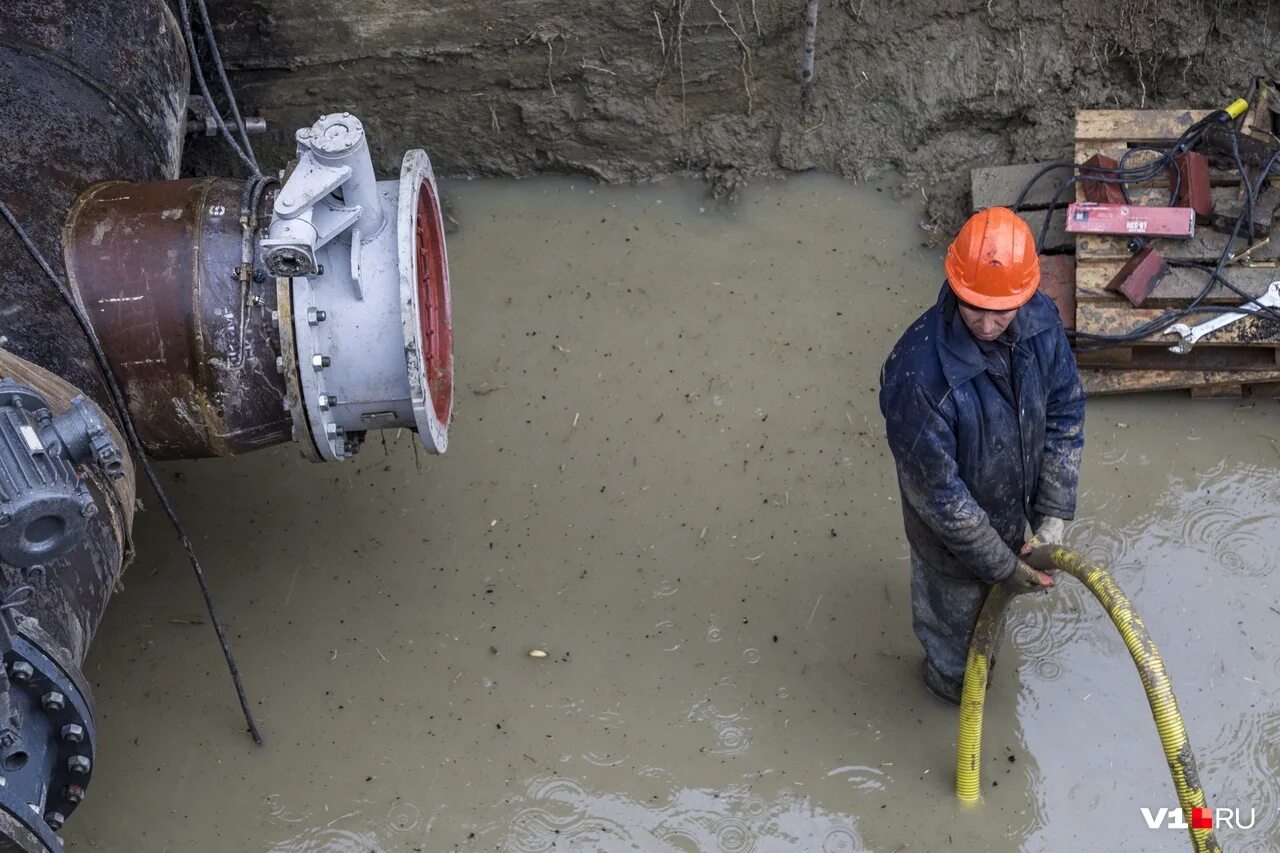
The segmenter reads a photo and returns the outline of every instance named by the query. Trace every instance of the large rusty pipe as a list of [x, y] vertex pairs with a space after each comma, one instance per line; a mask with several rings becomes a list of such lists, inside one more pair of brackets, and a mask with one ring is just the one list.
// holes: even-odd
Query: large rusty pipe
[[[91, 185], [104, 180], [154, 181], [177, 177], [185, 122], [188, 64], [179, 26], [163, 0], [3, 0], [0, 7], [0, 125], [5, 128], [5, 149], [0, 158], [0, 195], [30, 235], [40, 253], [55, 264], [62, 254], [62, 225], [75, 197]], [[80, 669], [124, 562], [133, 510], [132, 463], [126, 458], [129, 476], [121, 490], [94, 479], [90, 487], [101, 512], [89, 520], [83, 540], [65, 555], [49, 562], [31, 597], [14, 611], [17, 633], [0, 672], [0, 749], [19, 738], [27, 748], [22, 761], [8, 754], [0, 762], [0, 850], [49, 851], [62, 847], [54, 833], [83, 796], [92, 768], [92, 703]], [[0, 375], [26, 382], [57, 408], [79, 392], [112, 418], [110, 397], [91, 350], [71, 311], [12, 230], [0, 221]], [[81, 755], [67, 777], [66, 743], [75, 743]], [[6, 588], [22, 579], [13, 567], [1, 568]], [[65, 714], [81, 713], [80, 730], [68, 729]]]
[[67, 279], [86, 308], [126, 397], [142, 442], [153, 458], [174, 459], [235, 455], [294, 440], [284, 375], [276, 368], [281, 349], [272, 316], [276, 310], [277, 288], [274, 279], [251, 267], [240, 274], [246, 229], [265, 224], [272, 194], [248, 195], [244, 181], [210, 179], [141, 183], [109, 182], [93, 186], [76, 201], [65, 226]]

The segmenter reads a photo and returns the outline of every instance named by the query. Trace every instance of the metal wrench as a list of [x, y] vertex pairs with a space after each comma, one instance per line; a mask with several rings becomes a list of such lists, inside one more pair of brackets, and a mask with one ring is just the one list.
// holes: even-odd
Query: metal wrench
[[1238, 311], [1225, 313], [1192, 327], [1182, 323], [1173, 324], [1164, 330], [1164, 335], [1178, 335], [1180, 339], [1177, 343], [1169, 347], [1170, 351], [1179, 354], [1188, 354], [1196, 342], [1208, 334], [1256, 313], [1264, 307], [1280, 308], [1280, 281], [1273, 281], [1263, 295], [1252, 301], [1241, 305]]

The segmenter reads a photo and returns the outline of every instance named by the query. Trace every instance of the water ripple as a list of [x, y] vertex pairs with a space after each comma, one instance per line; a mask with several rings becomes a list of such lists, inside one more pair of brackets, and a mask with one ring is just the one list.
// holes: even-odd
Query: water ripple
[[386, 849], [382, 846], [374, 834], [329, 827], [316, 827], [304, 831], [289, 839], [277, 843], [269, 848], [269, 853], [386, 853]]
[[783, 790], [770, 800], [741, 785], [718, 790], [691, 788], [673, 789], [670, 798], [640, 799], [617, 792], [616, 786], [596, 792], [573, 780], [543, 776], [530, 780], [523, 795], [517, 795], [512, 803], [521, 809], [509, 825], [503, 848], [524, 853], [546, 853], [560, 849], [674, 851], [685, 853], [748, 853], [778, 850], [810, 850], [825, 853], [859, 853], [864, 847], [853, 818], [828, 812], [807, 799]]
[[1241, 809], [1244, 820], [1248, 820], [1249, 808], [1255, 811], [1256, 825], [1250, 830], [1221, 830], [1224, 849], [1274, 850], [1273, 846], [1249, 847], [1244, 845], [1280, 838], [1280, 789], [1275, 782], [1280, 776], [1280, 711], [1273, 708], [1246, 715], [1235, 724], [1219, 731], [1216, 738], [1199, 755], [1221, 757], [1220, 761], [1207, 763], [1203, 771], [1207, 778], [1206, 788], [1213, 792], [1211, 806]]
[[884, 790], [886, 779], [884, 772], [880, 769], [867, 766], [855, 765], [849, 765], [836, 768], [826, 772], [828, 777], [840, 776], [845, 778], [856, 790], [865, 791], [871, 791]]

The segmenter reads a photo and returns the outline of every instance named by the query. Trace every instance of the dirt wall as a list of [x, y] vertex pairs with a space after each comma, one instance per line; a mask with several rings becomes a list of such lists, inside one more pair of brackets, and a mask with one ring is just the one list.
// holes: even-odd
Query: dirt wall
[[[1269, 3], [1080, 1], [1057, 4], [994, 0], [985, 2], [822, 0], [818, 19], [816, 75], [811, 99], [802, 104], [799, 74], [804, 35], [805, 0], [525, 0], [521, 2], [393, 0], [228, 0], [213, 7], [223, 52], [247, 107], [267, 117], [271, 131], [256, 144], [267, 160], [279, 164], [292, 152], [292, 130], [339, 106], [361, 115], [372, 132], [379, 169], [395, 170], [399, 151], [425, 146], [440, 171], [452, 175], [525, 175], [549, 171], [587, 174], [605, 181], [642, 180], [675, 172], [706, 173], [722, 191], [751, 175], [821, 168], [859, 179], [896, 169], [930, 195], [930, 214], [946, 229], [960, 212], [971, 166], [1049, 158], [1069, 151], [1074, 110], [1081, 107], [1217, 105], [1238, 94], [1257, 72], [1277, 76], [1280, 54], [1271, 48], [1280, 15]], [[237, 171], [212, 141], [191, 144], [190, 170]]]

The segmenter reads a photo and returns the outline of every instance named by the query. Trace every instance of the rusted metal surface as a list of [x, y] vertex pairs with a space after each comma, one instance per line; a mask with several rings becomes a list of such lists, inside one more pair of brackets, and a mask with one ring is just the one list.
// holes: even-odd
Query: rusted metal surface
[[1196, 152], [1186, 151], [1174, 158], [1174, 164], [1167, 169], [1170, 182], [1178, 187], [1177, 205], [1191, 208], [1195, 211], [1197, 222], [1201, 224], [1210, 224], [1214, 208], [1214, 200], [1211, 193], [1208, 158]]
[[261, 227], [270, 208], [268, 193], [259, 198], [256, 212], [245, 210], [245, 184], [237, 180], [206, 179], [132, 184], [116, 182], [95, 185], [77, 200], [66, 225], [66, 261], [69, 278], [84, 304], [125, 394], [141, 440], [150, 454], [162, 460], [233, 455], [292, 440], [292, 419], [285, 407], [286, 383], [277, 368], [278, 343], [272, 315], [277, 300], [275, 281], [260, 270], [239, 276], [244, 228], [250, 217]]
[[1090, 168], [1101, 170], [1114, 170], [1118, 168], [1118, 161], [1099, 153], [1092, 156], [1084, 163], [1081, 172], [1081, 187], [1084, 200], [1090, 202], [1112, 204], [1125, 204], [1124, 190], [1121, 184], [1098, 180], [1092, 180], [1088, 177]]
[[[179, 26], [163, 0], [5, 0], [0, 3], [0, 127], [4, 128], [5, 151], [0, 160], [0, 194], [51, 262], [58, 263], [63, 218], [76, 196], [91, 183], [108, 179], [155, 180], [177, 176], [185, 121], [188, 66]], [[7, 227], [0, 227], [0, 297], [8, 310], [0, 312], [0, 334], [9, 350], [72, 382], [109, 411], [108, 396], [89, 349], [70, 312]]]
[[[0, 194], [44, 257], [57, 269], [62, 255], [62, 224], [76, 196], [91, 184], [110, 179], [145, 181], [177, 177], [188, 93], [188, 64], [180, 29], [164, 0], [0, 0], [0, 127], [4, 128], [4, 154], [0, 158]], [[131, 548], [129, 536], [133, 510], [132, 461], [126, 454], [127, 484], [118, 487], [90, 473], [89, 486], [101, 511], [89, 520], [85, 536], [74, 548], [31, 579], [34, 592], [17, 610], [34, 643], [74, 683]], [[109, 420], [116, 418], [110, 396], [87, 339], [69, 307], [7, 223], [0, 223], [0, 370], [4, 375], [20, 377], [57, 408], [80, 392], [97, 404]], [[49, 846], [0, 813], [0, 849], [45, 850]], [[6, 587], [24, 580], [14, 568], [0, 567]], [[17, 725], [34, 726], [42, 719], [29, 714]], [[46, 826], [56, 830], [62, 814]]]
[[[5, 128], [5, 154], [0, 159], [0, 197], [9, 205], [45, 257], [58, 269], [63, 221], [77, 194], [94, 182], [112, 178], [143, 180], [175, 176], [179, 167], [189, 68], [178, 25], [163, 0], [2, 0], [0, 10], [0, 125]], [[7, 225], [0, 222], [0, 332], [5, 351], [0, 366], [6, 375], [20, 377], [54, 402], [82, 392], [114, 419], [114, 412], [90, 348], [73, 314]], [[112, 488], [95, 482], [90, 485], [100, 506], [110, 510], [93, 517], [83, 543], [48, 569], [23, 613], [36, 618], [76, 665], [82, 662], [127, 554], [133, 506]]]
[[1123, 294], [1133, 306], [1140, 307], [1170, 269], [1166, 260], [1149, 245], [1135, 254], [1116, 274], [1106, 286], [1107, 290]]

